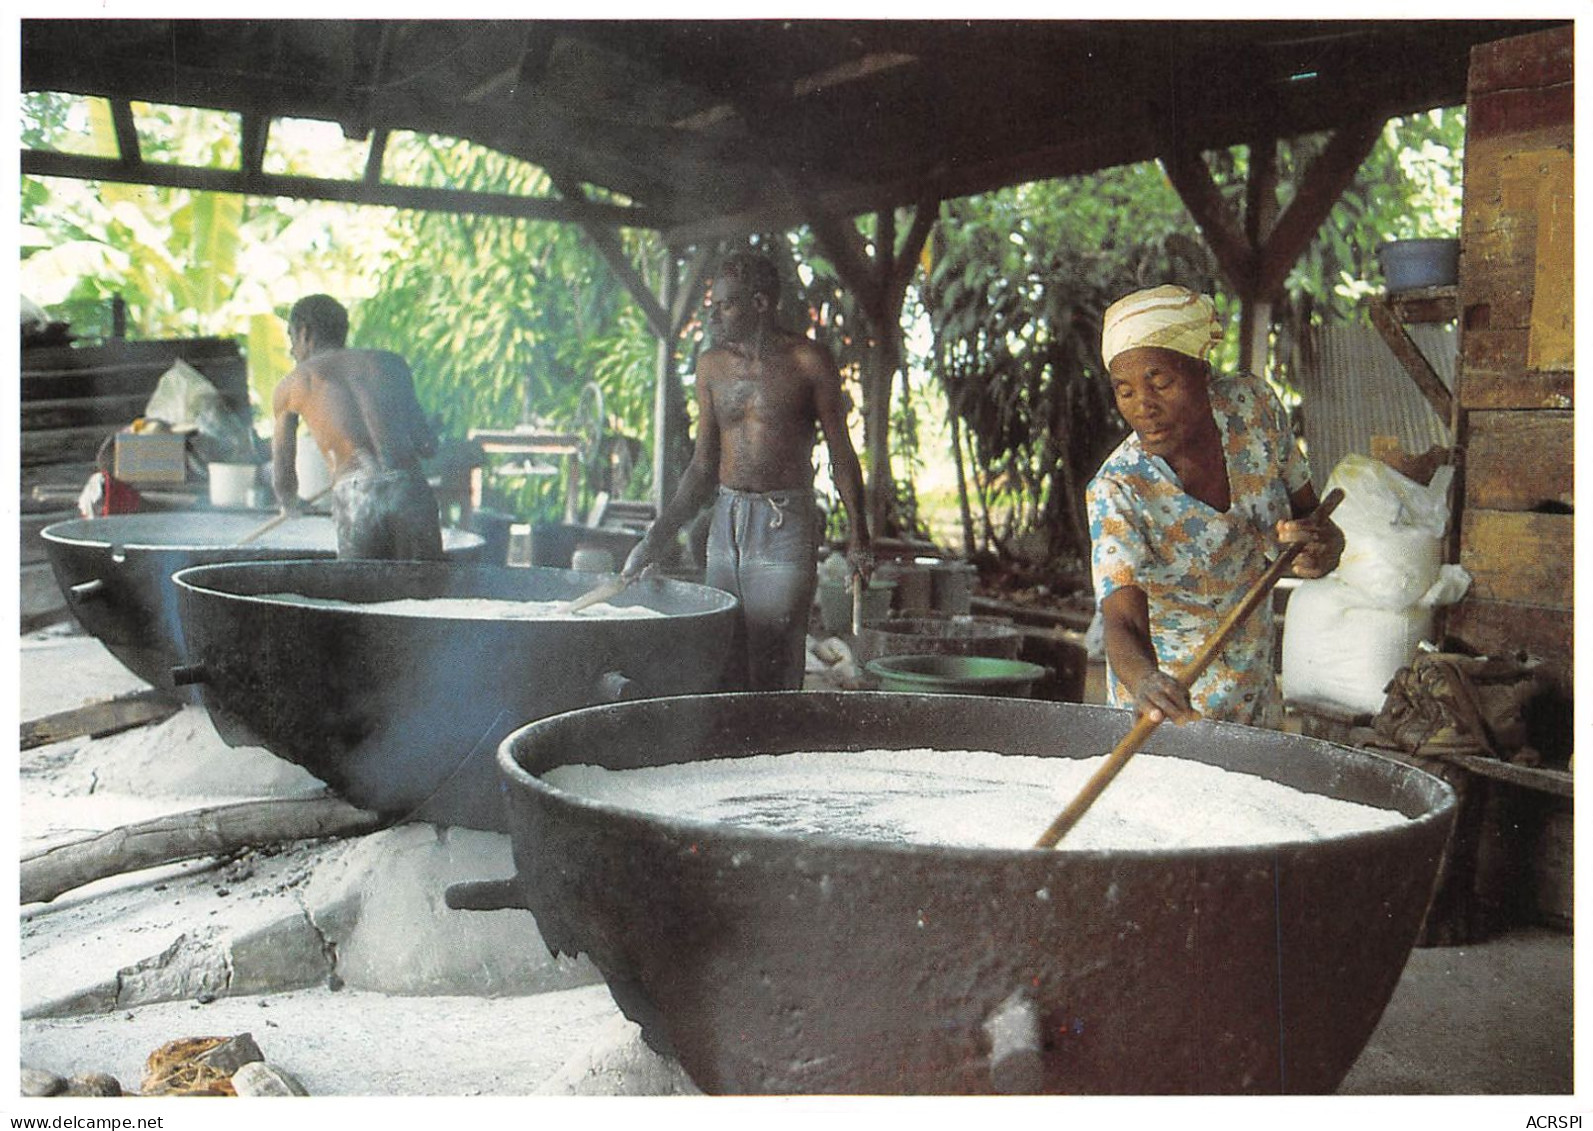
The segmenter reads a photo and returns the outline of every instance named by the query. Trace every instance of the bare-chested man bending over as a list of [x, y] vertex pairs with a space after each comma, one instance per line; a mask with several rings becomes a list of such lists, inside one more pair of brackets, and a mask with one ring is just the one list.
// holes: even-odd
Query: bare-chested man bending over
[[732, 689], [773, 690], [800, 688], [804, 669], [806, 627], [817, 581], [816, 558], [823, 531], [813, 493], [815, 425], [821, 426], [830, 454], [833, 477], [852, 524], [848, 553], [853, 571], [868, 577], [873, 567], [860, 467], [845, 426], [846, 407], [840, 377], [832, 357], [816, 342], [777, 327], [780, 282], [771, 261], [754, 253], [737, 253], [723, 263], [710, 292], [709, 327], [714, 343], [698, 360], [696, 387], [698, 414], [694, 454], [676, 493], [624, 565], [624, 576], [633, 577], [663, 554], [679, 529], [711, 499], [715, 502], [708, 543], [706, 582], [741, 599], [741, 621], [724, 681]]
[[439, 560], [443, 558], [437, 501], [421, 471], [420, 460], [436, 450], [436, 437], [417, 400], [409, 367], [401, 356], [387, 351], [345, 348], [348, 314], [338, 302], [326, 295], [310, 295], [296, 303], [289, 317], [290, 348], [297, 365], [278, 385], [274, 393], [273, 486], [284, 514], [302, 510], [296, 474], [297, 434], [301, 416], [327, 460], [333, 478], [332, 497], [339, 558]]

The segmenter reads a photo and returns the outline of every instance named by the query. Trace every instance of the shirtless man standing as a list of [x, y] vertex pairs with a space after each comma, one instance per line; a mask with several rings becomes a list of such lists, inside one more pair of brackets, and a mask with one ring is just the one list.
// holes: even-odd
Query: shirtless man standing
[[800, 689], [804, 670], [806, 628], [817, 581], [816, 558], [823, 531], [813, 493], [815, 424], [821, 426], [830, 453], [832, 474], [852, 524], [848, 555], [853, 572], [867, 579], [873, 567], [860, 466], [845, 427], [846, 408], [839, 373], [828, 351], [811, 340], [778, 327], [775, 315], [780, 293], [779, 277], [768, 258], [745, 252], [727, 257], [710, 289], [708, 322], [714, 345], [699, 357], [696, 385], [698, 416], [694, 453], [675, 494], [624, 565], [623, 576], [633, 578], [662, 555], [680, 529], [712, 498], [715, 502], [708, 541], [706, 583], [740, 598], [740, 622], [725, 677], [728, 688], [758, 690]]
[[296, 476], [297, 433], [301, 416], [327, 460], [333, 478], [332, 497], [339, 558], [439, 560], [443, 557], [437, 500], [421, 472], [420, 460], [436, 450], [436, 437], [417, 400], [407, 362], [388, 351], [346, 348], [347, 313], [337, 301], [325, 295], [310, 295], [294, 305], [289, 318], [290, 351], [298, 366], [278, 384], [274, 393], [273, 485], [284, 515], [303, 510]]

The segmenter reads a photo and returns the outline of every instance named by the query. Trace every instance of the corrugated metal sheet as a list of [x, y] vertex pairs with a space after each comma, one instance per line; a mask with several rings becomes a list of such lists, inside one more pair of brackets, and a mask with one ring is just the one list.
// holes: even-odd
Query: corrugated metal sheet
[[[1447, 422], [1441, 421], [1375, 328], [1341, 324], [1313, 328], [1304, 349], [1296, 348], [1295, 361], [1303, 398], [1301, 413], [1314, 483], [1319, 495], [1336, 462], [1348, 453], [1371, 454], [1372, 436], [1398, 436], [1407, 453], [1420, 454], [1435, 446], [1445, 447], [1451, 444]], [[1405, 327], [1447, 387], [1455, 388], [1459, 337], [1453, 325], [1415, 324]]]

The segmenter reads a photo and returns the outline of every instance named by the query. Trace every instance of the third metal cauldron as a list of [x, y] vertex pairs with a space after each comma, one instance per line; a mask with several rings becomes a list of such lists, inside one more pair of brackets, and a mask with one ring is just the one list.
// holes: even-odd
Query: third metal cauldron
[[[192, 699], [189, 689], [174, 687], [170, 672], [185, 654], [171, 575], [190, 566], [229, 562], [332, 558], [336, 552], [335, 530], [330, 517], [298, 515], [260, 538], [238, 543], [272, 517], [270, 512], [174, 511], [67, 520], [42, 530], [52, 570], [75, 618], [129, 669], [156, 688]], [[451, 561], [470, 561], [483, 544], [480, 536], [453, 529], [444, 530], [444, 549]]]
[[[504, 741], [498, 763], [508, 785], [516, 877], [449, 890], [455, 907], [527, 906], [549, 947], [588, 955], [603, 970], [618, 1004], [709, 1093], [973, 1093], [1008, 1090], [1078, 1093], [1322, 1093], [1334, 1090], [1376, 1026], [1418, 932], [1453, 816], [1454, 794], [1438, 779], [1401, 763], [1313, 739], [1209, 722], [1158, 731], [1151, 749], [1405, 814], [1395, 827], [1316, 841], [1212, 849], [1012, 850], [915, 846], [818, 835], [801, 836], [644, 814], [551, 788], [538, 776], [561, 764], [590, 763], [616, 769], [790, 751], [931, 748], [1079, 758], [1105, 753], [1128, 726], [1124, 711], [1026, 700], [877, 693], [772, 693], [661, 699], [585, 709], [534, 722]], [[995, 1034], [1010, 1021], [1028, 1036], [1004, 1047]]]

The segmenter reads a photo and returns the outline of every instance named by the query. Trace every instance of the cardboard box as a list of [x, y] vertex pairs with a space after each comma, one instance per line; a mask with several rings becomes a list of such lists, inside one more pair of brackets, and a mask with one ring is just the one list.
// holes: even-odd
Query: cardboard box
[[124, 431], [115, 435], [112, 475], [116, 478], [137, 485], [180, 484], [186, 481], [185, 436], [169, 433], [135, 433]]

